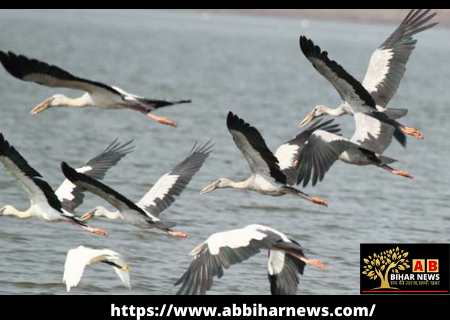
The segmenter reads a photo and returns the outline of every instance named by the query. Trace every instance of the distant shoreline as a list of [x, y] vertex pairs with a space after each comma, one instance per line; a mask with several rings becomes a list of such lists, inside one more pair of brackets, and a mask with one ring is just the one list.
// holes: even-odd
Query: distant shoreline
[[[228, 13], [244, 15], [263, 16], [274, 16], [292, 18], [301, 18], [318, 19], [354, 21], [368, 22], [399, 22], [403, 20], [409, 10], [410, 9], [188, 9], [203, 12]], [[450, 9], [433, 9], [438, 13], [436, 20], [443, 26], [450, 26]]]

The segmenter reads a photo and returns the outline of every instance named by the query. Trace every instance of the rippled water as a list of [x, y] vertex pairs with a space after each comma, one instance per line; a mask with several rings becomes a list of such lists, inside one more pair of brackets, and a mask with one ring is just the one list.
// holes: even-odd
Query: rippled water
[[[73, 290], [73, 294], [174, 294], [173, 284], [190, 263], [189, 251], [214, 232], [260, 223], [279, 229], [301, 243], [309, 257], [323, 261], [330, 270], [324, 271], [308, 268], [301, 280], [300, 294], [357, 294], [359, 289], [359, 243], [382, 242], [449, 242], [450, 202], [448, 160], [450, 144], [447, 138], [450, 116], [448, 83], [450, 46], [448, 29], [434, 29], [423, 34], [408, 66], [407, 76], [391, 106], [411, 109], [404, 122], [422, 130], [427, 138], [423, 142], [410, 138], [407, 150], [396, 143], [385, 153], [402, 161], [396, 166], [413, 174], [416, 179], [412, 181], [395, 176], [376, 168], [360, 168], [338, 163], [333, 167], [323, 183], [306, 191], [329, 201], [329, 208], [323, 208], [292, 197], [272, 198], [249, 192], [222, 190], [200, 197], [199, 190], [221, 176], [236, 180], [247, 178], [249, 172], [246, 163], [231, 139], [225, 124], [226, 113], [232, 110], [258, 128], [272, 149], [298, 132], [297, 124], [315, 104], [337, 105], [339, 99], [332, 87], [316, 73], [299, 51], [298, 36], [304, 33], [312, 38], [358, 78], [363, 76], [371, 53], [394, 29], [395, 25], [358, 24], [271, 18], [209, 15], [192, 12], [143, 11], [0, 11], [0, 49], [14, 51], [58, 65], [80, 76], [117, 85], [134, 93], [161, 98], [192, 98], [193, 104], [170, 107], [157, 113], [178, 122], [178, 129], [160, 125], [133, 111], [104, 111], [96, 109], [68, 109], [50, 110], [36, 116], [29, 115], [30, 109], [54, 93], [61, 92], [75, 97], [78, 92], [55, 90], [19, 81], [0, 70], [1, 86], [0, 131], [55, 188], [63, 180], [59, 165], [63, 159], [76, 166], [96, 154], [118, 136], [121, 140], [134, 139], [137, 149], [109, 173], [105, 181], [131, 199], [138, 200], [160, 176], [180, 161], [196, 141], [215, 140], [215, 151], [183, 194], [163, 216], [179, 223], [178, 229], [192, 235], [190, 240], [175, 239], [160, 232], [144, 230], [120, 223], [92, 219], [91, 224], [108, 230], [112, 236], [105, 238], [84, 232], [70, 225], [0, 217], [0, 294], [65, 294], [62, 277], [66, 251], [79, 245], [114, 249], [126, 257], [132, 270], [132, 291], [125, 289], [109, 267], [96, 265], [87, 268], [79, 286]], [[265, 253], [227, 271], [225, 277], [217, 281], [210, 294], [254, 294], [269, 293]], [[11, 204], [25, 210], [29, 201], [16, 182], [2, 167], [0, 171], [0, 205]], [[104, 202], [89, 194], [79, 214]], [[352, 117], [338, 119], [346, 135], [350, 135], [354, 127]]]

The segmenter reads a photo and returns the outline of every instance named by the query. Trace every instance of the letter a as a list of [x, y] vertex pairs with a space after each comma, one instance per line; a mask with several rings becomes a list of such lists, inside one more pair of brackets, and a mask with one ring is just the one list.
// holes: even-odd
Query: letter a
[[424, 260], [420, 259], [421, 260], [417, 259], [418, 260], [414, 259], [413, 263], [414, 265], [413, 272], [424, 272], [424, 264], [423, 266]]

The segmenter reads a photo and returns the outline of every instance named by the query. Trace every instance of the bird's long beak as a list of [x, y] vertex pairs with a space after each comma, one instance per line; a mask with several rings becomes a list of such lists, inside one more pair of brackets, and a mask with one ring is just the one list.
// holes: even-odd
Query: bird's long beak
[[120, 269], [123, 271], [127, 272], [131, 272], [133, 270], [131, 268], [127, 267], [121, 267]]
[[312, 111], [300, 122], [299, 127], [301, 128], [303, 127], [312, 121], [315, 117], [314, 118], [314, 113], [315, 111], [314, 110]]
[[93, 209], [89, 211], [84, 214], [84, 215], [78, 220], [82, 222], [90, 219], [94, 217], [96, 209]]
[[30, 113], [33, 115], [37, 114], [45, 110], [45, 109], [49, 108], [51, 99], [49, 98], [34, 108], [32, 109]]
[[203, 189], [201, 190], [200, 194], [206, 194], [211, 192], [215, 190], [218, 186], [218, 182], [214, 182]]

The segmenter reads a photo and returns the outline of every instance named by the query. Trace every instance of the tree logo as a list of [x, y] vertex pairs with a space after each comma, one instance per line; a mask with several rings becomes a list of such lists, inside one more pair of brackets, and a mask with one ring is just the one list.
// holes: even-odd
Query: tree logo
[[382, 284], [378, 287], [372, 289], [372, 290], [383, 289], [399, 289], [390, 286], [389, 279], [389, 272], [398, 273], [407, 269], [411, 267], [409, 264], [409, 260], [405, 260], [407, 259], [409, 253], [402, 250], [400, 251], [399, 247], [391, 249], [381, 252], [378, 254], [375, 253], [367, 258], [363, 258], [364, 263], [363, 270], [362, 274], [370, 278], [370, 280], [375, 280], [380, 279]]

